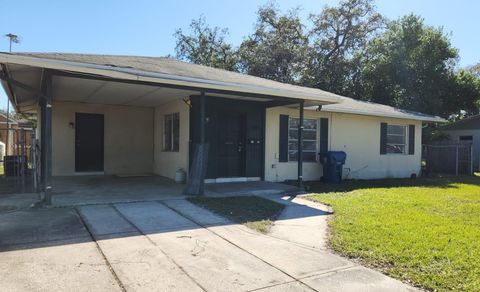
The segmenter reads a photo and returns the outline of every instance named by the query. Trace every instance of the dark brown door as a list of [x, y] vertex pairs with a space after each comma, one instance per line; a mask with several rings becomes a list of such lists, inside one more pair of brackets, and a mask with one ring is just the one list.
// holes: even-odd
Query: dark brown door
[[104, 116], [100, 114], [76, 113], [75, 132], [75, 171], [79, 172], [100, 171], [104, 171]]
[[219, 115], [219, 130], [218, 134], [219, 150], [219, 177], [240, 177], [245, 175], [245, 118], [243, 113], [237, 113], [227, 112]]

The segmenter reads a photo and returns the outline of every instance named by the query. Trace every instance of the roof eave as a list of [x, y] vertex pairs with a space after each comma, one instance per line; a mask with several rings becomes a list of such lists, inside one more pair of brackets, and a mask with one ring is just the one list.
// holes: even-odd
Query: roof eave
[[282, 89], [275, 89], [256, 86], [246, 86], [242, 84], [234, 83], [230, 83], [212, 80], [159, 73], [137, 70], [129, 68], [115, 67], [85, 63], [57, 60], [26, 56], [17, 55], [5, 53], [0, 53], [0, 63], [24, 65], [28, 66], [45, 68], [64, 71], [77, 72], [87, 74], [98, 75], [118, 79], [130, 80], [157, 83], [164, 83], [181, 86], [190, 86], [199, 87], [208, 91], [208, 89], [217, 90], [223, 90], [235, 92], [242, 92], [252, 94], [258, 94], [269, 95], [275, 97], [283, 97], [318, 102], [318, 104], [332, 104], [341, 102], [341, 98], [332, 96], [315, 96]]
[[416, 120], [424, 122], [440, 123], [444, 123], [448, 122], [448, 121], [440, 117], [433, 116], [431, 117], [417, 116], [411, 115], [407, 116], [400, 114], [399, 115], [380, 113], [376, 113], [361, 111], [350, 110], [332, 109], [325, 108], [321, 110], [325, 112], [339, 113], [352, 114], [370, 116], [393, 118], [401, 119]]

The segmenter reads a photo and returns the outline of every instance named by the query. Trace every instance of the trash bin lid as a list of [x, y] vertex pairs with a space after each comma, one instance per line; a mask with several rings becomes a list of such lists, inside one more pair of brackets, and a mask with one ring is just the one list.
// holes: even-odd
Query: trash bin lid
[[329, 151], [327, 155], [328, 155], [329, 160], [330, 160], [333, 162], [339, 162], [344, 163], [346, 159], [347, 154], [343, 151]]

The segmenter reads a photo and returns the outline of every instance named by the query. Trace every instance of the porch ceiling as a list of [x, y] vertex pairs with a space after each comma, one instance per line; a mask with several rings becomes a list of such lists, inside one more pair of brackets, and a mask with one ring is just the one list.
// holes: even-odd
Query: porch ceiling
[[148, 107], [156, 107], [176, 99], [186, 98], [191, 95], [198, 94], [198, 91], [168, 88], [163, 87], [135, 84], [98, 80], [55, 76], [53, 79], [53, 100], [57, 100], [75, 102], [91, 103], [115, 105], [143, 106]]
[[[101, 80], [77, 78], [60, 76], [53, 76], [53, 99], [64, 101], [91, 103], [115, 105], [142, 106], [147, 107], [156, 107], [169, 102], [173, 100], [187, 98], [193, 95], [198, 95], [199, 91], [195, 90], [177, 89], [151, 85], [135, 84]], [[236, 99], [251, 100], [263, 102], [273, 101], [271, 99], [259, 98], [244, 96], [233, 95], [213, 93], [208, 93], [208, 96], [213, 96]]]

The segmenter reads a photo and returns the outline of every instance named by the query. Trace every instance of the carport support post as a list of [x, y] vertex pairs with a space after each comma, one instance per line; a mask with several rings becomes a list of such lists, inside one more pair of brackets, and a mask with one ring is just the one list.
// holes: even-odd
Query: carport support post
[[303, 99], [300, 103], [299, 110], [299, 114], [298, 135], [298, 151], [297, 155], [298, 161], [298, 186], [303, 189], [303, 139], [304, 117], [304, 103]]
[[192, 160], [190, 164], [189, 173], [189, 178], [184, 193], [188, 195], [203, 195], [204, 193], [205, 179], [207, 170], [209, 145], [206, 141], [206, 103], [205, 92], [201, 90], [199, 100], [193, 104], [195, 108], [198, 106], [198, 113], [195, 109], [195, 118], [198, 123], [198, 127], [196, 127], [199, 136], [195, 138], [196, 142]]
[[[205, 106], [206, 108], [205, 92], [201, 90], [200, 97], [200, 143], [203, 150], [208, 149], [206, 145], [205, 146], [206, 140], [206, 119]], [[206, 166], [204, 166], [204, 171], [203, 169], [202, 174], [200, 177], [199, 195], [204, 195], [204, 191], [206, 170]], [[208, 162], [204, 159], [203, 163], [207, 163]]]
[[205, 129], [206, 125], [205, 118], [205, 92], [203, 91], [201, 91], [200, 98], [200, 142], [201, 144], [205, 144]]
[[47, 70], [44, 74], [42, 89], [43, 96], [40, 98], [41, 116], [41, 169], [42, 189], [44, 204], [51, 205], [51, 196], [52, 156], [52, 76]]

